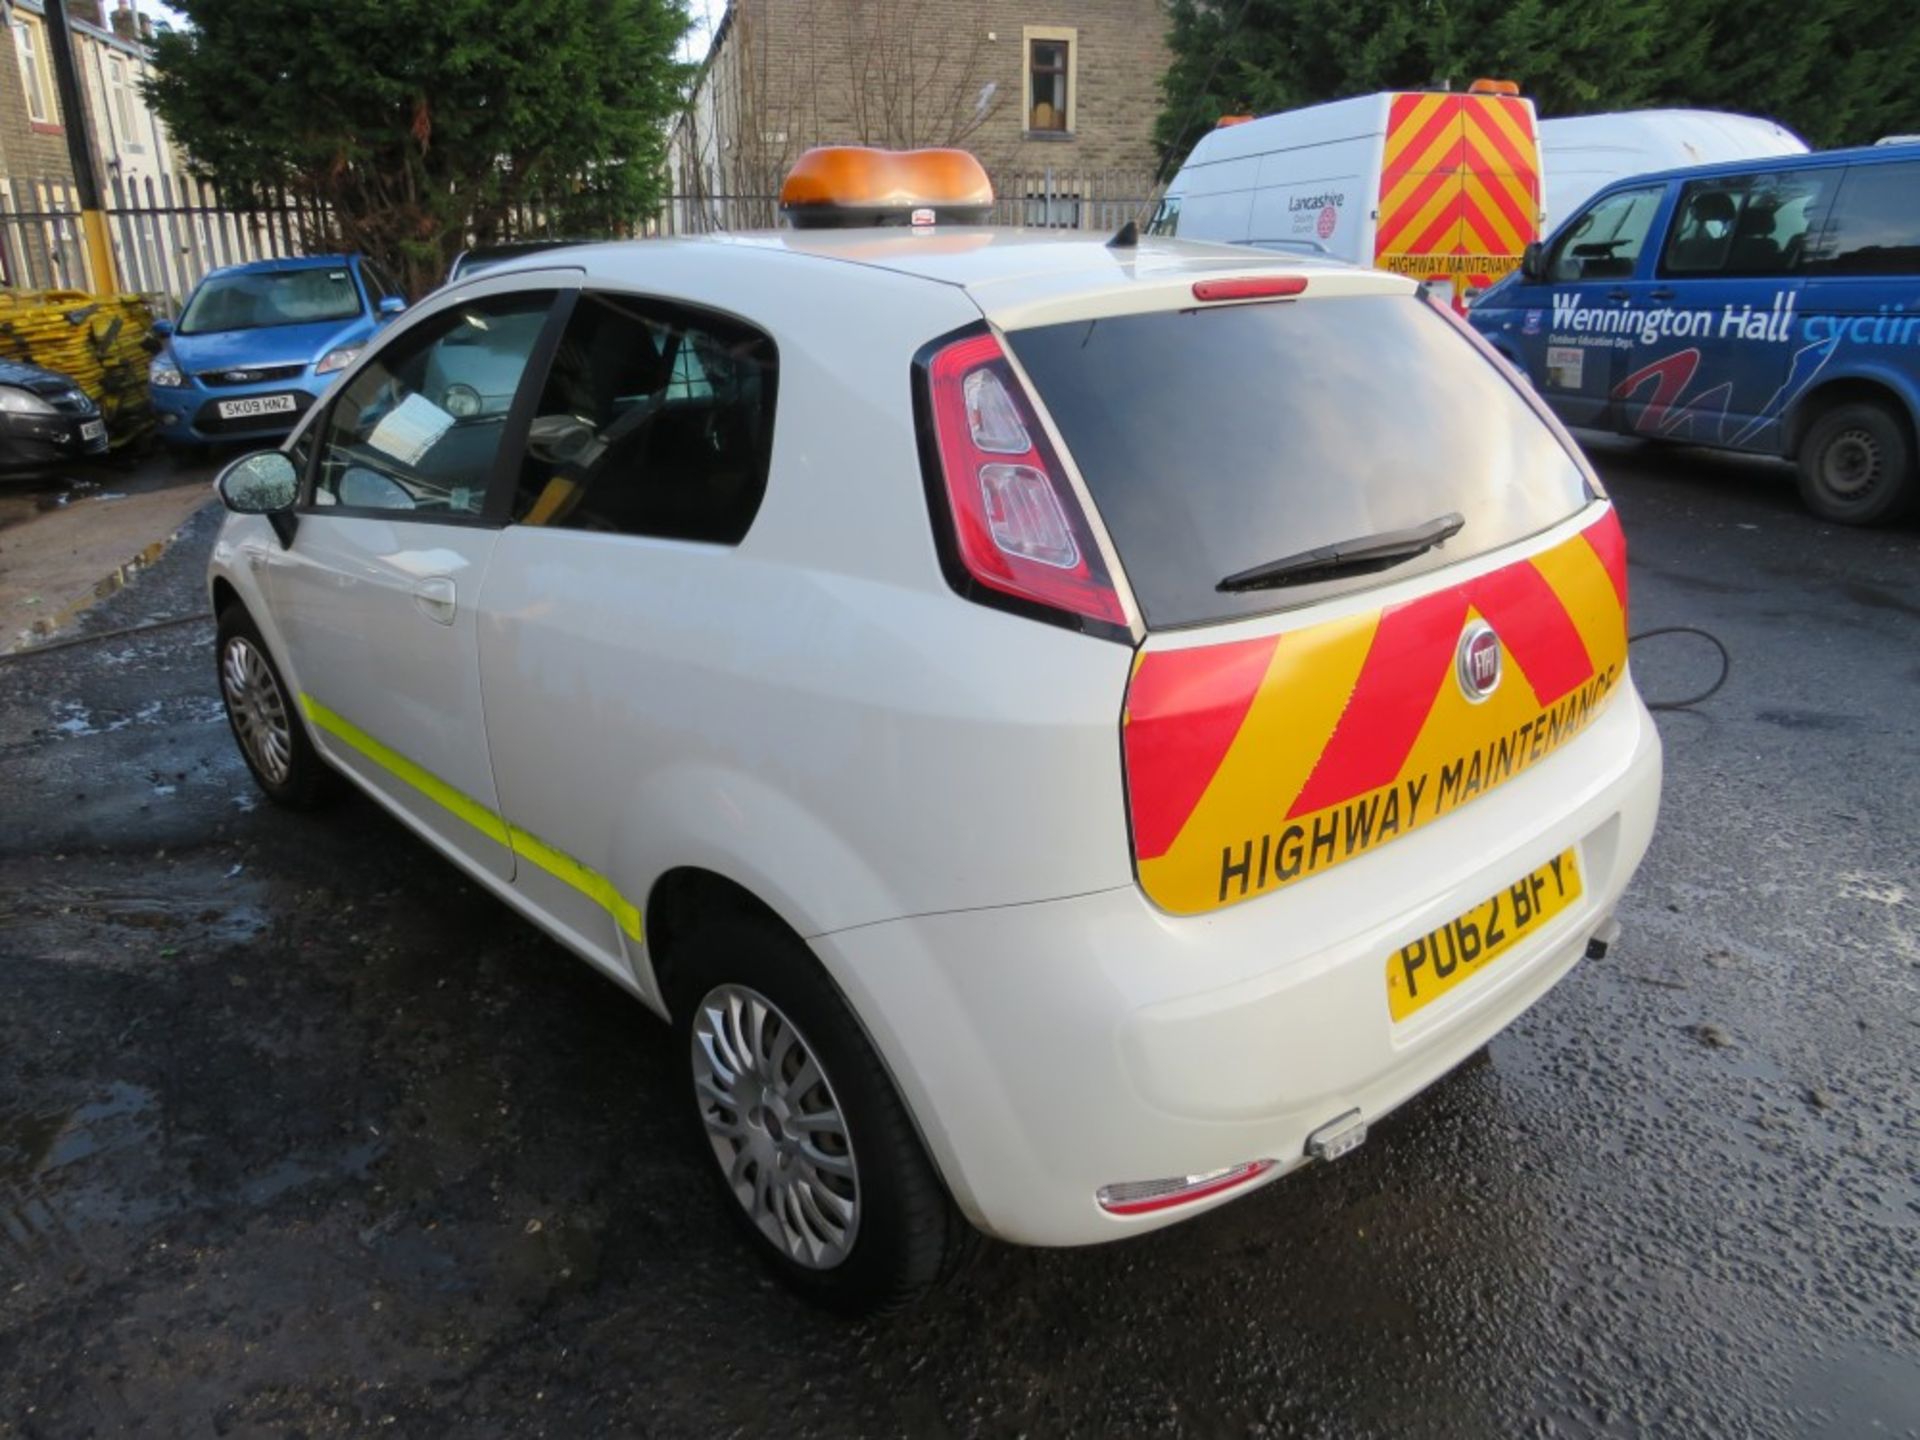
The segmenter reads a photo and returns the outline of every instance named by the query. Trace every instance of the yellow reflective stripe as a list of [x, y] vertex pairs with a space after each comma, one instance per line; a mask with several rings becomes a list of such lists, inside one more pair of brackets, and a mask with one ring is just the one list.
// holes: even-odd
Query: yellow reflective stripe
[[637, 942], [643, 939], [639, 908], [621, 895], [607, 878], [531, 834], [510, 824], [508, 830], [514, 852], [580, 892], [605, 909], [624, 932]]
[[305, 693], [300, 698], [306, 715], [317, 726], [335, 736], [369, 760], [399, 778], [500, 845], [509, 845], [507, 828], [493, 811], [399, 754]]
[[622, 931], [639, 943], [643, 937], [640, 911], [606, 877], [523, 829], [504, 823], [496, 813], [387, 746], [303, 692], [300, 703], [309, 720], [487, 836], [576, 890], [607, 911]]

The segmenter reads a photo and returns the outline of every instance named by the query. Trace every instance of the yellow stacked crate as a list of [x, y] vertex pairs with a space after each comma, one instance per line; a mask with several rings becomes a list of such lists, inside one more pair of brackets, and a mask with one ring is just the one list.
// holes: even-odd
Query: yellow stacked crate
[[146, 391], [148, 353], [145, 343], [152, 326], [152, 313], [144, 297], [133, 294], [98, 296], [67, 290], [31, 291], [0, 290], [0, 355], [27, 361], [69, 376], [99, 403], [116, 448], [146, 433], [153, 424]]

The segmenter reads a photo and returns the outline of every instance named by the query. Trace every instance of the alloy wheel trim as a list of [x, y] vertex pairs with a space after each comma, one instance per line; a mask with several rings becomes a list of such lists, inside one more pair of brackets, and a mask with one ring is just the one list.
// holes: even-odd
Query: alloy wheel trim
[[747, 986], [728, 982], [709, 991], [696, 1008], [691, 1046], [696, 1102], [712, 1150], [730, 1190], [757, 1230], [786, 1258], [807, 1269], [829, 1270], [845, 1262], [857, 1241], [862, 1215], [858, 1170], [844, 1114], [825, 1071], [800, 1029], [769, 998]]
[[274, 785], [285, 785], [291, 773], [292, 747], [291, 723], [286, 700], [264, 655], [246, 636], [230, 636], [222, 653], [221, 680], [229, 717], [244, 750], [260, 772]]

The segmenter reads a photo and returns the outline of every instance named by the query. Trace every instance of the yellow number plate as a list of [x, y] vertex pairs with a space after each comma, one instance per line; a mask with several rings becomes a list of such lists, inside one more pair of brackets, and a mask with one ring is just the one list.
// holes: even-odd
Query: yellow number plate
[[1580, 897], [1583, 889], [1575, 850], [1569, 850], [1454, 920], [1403, 947], [1386, 961], [1386, 980], [1390, 1011], [1395, 1022], [1401, 1021], [1465, 981], [1487, 969], [1498, 958], [1545, 925]]

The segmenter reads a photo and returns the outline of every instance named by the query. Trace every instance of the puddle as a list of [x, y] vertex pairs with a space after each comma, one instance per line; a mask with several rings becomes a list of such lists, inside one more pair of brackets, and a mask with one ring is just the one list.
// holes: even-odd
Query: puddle
[[30, 649], [37, 644], [51, 639], [89, 609], [124, 589], [161, 559], [172, 543], [173, 535], [148, 545], [131, 559], [95, 582], [89, 594], [51, 615], [36, 620], [27, 628], [19, 632], [10, 648], [15, 651]]
[[[77, 738], [114, 733], [134, 725], [147, 726], [168, 723], [165, 715], [166, 703], [160, 700], [147, 701], [130, 714], [122, 714], [102, 721], [82, 702], [58, 699], [50, 706], [56, 718], [48, 728], [52, 733], [70, 738]], [[216, 696], [210, 701], [202, 699], [186, 708], [186, 723], [202, 724], [226, 718], [220, 702]]]
[[[36, 923], [43, 928], [48, 952], [66, 958], [90, 957], [102, 960], [125, 952], [125, 936], [114, 931], [152, 934], [164, 960], [203, 958], [255, 942], [269, 930], [273, 916], [267, 885], [257, 875], [205, 873], [184, 870], [172, 873], [166, 893], [149, 893], [74, 882], [44, 883], [17, 898], [7, 921]], [[152, 957], [143, 947], [140, 964], [149, 963]]]
[[94, 481], [64, 479], [29, 489], [12, 488], [10, 493], [0, 494], [0, 529], [28, 521], [39, 515], [66, 508], [74, 499], [83, 498], [99, 488]]
[[57, 1257], [87, 1256], [84, 1229], [100, 1224], [143, 1225], [177, 1206], [164, 1192], [140, 1197], [117, 1185], [86, 1182], [90, 1162], [106, 1162], [121, 1152], [147, 1149], [159, 1131], [158, 1103], [150, 1089], [127, 1082], [113, 1081], [88, 1102], [63, 1111], [0, 1109], [0, 1272]]

